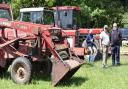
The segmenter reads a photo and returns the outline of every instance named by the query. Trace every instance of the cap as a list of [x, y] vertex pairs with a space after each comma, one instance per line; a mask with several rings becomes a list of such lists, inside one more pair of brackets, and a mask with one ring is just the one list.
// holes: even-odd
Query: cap
[[104, 25], [104, 29], [109, 27], [108, 26], [108, 25]]
[[117, 23], [113, 23], [113, 27], [117, 27]]

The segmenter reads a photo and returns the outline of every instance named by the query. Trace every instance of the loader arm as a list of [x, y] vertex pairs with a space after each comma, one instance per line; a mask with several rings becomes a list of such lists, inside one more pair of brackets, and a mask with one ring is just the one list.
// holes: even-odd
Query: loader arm
[[55, 49], [55, 47], [52, 41], [51, 42], [51, 38], [47, 37], [44, 33], [43, 35], [44, 31], [42, 34], [42, 36], [47, 44], [47, 45], [51, 52], [54, 56], [56, 60], [61, 60], [62, 62], [63, 64], [64, 62]]

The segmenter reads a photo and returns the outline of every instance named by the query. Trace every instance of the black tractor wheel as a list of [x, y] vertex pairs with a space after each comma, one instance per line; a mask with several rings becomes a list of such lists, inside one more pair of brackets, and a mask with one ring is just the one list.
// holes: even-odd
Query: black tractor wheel
[[49, 58], [41, 62], [41, 69], [44, 75], [51, 75], [52, 69], [52, 63], [50, 59]]
[[11, 77], [13, 81], [14, 82], [18, 84], [25, 84], [30, 82], [32, 77], [32, 67], [31, 63], [27, 58], [23, 57], [20, 57], [16, 58], [13, 62], [11, 66], [11, 72], [10, 70], [11, 74]]
[[64, 60], [68, 59], [69, 57], [68, 53], [66, 51], [63, 51], [59, 52], [60, 57]]
[[95, 47], [94, 48], [94, 52], [95, 60], [100, 60], [102, 57], [101, 53], [99, 49], [100, 49], [100, 45], [99, 40], [95, 39], [94, 38], [94, 43]]
[[3, 77], [6, 72], [6, 69], [1, 67], [0, 68], [0, 77]]

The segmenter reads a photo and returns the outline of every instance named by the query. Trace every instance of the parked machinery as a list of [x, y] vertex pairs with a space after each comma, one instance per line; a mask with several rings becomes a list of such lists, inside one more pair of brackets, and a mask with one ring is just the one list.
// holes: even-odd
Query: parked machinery
[[[22, 84], [24, 84], [30, 82], [34, 67], [34, 64], [38, 65], [38, 67], [40, 67], [44, 73], [51, 73], [52, 75], [52, 85], [54, 86], [58, 84], [59, 82], [69, 78], [72, 77], [75, 72], [79, 69], [82, 64], [84, 64], [84, 61], [79, 59], [79, 58], [69, 46], [68, 42], [67, 41], [67, 37], [63, 31], [59, 28], [55, 27], [54, 26], [53, 18], [54, 19], [53, 13], [51, 10], [47, 10], [46, 8], [40, 8], [40, 9], [45, 11], [41, 12], [43, 16], [40, 18], [39, 14], [33, 15], [33, 17], [37, 17], [37, 19], [33, 20], [37, 23], [41, 23], [39, 22], [41, 21], [46, 23], [39, 24], [32, 23], [28, 22], [16, 21], [9, 21], [6, 19], [0, 18], [0, 29], [1, 27], [0, 34], [0, 49], [0, 56], [1, 54], [0, 61], [0, 65], [3, 69], [7, 66], [7, 62], [11, 60], [10, 73], [11, 71], [11, 77], [15, 83]], [[25, 20], [29, 20], [32, 19], [27, 17], [29, 16], [25, 16]], [[46, 11], [45, 10], [49, 12], [47, 13], [43, 13]], [[39, 66], [38, 63], [42, 65]], [[28, 13], [25, 14], [29, 15]], [[51, 25], [48, 24], [52, 23], [51, 24]], [[46, 22], [45, 21], [46, 18]]]
[[[86, 28], [81, 28], [81, 19], [82, 19], [80, 15], [80, 7], [76, 6], [60, 6], [56, 7], [53, 7], [54, 11], [55, 9], [54, 15], [56, 24], [58, 24], [62, 29], [63, 27], [64, 32], [67, 34], [69, 38], [68, 38], [70, 45], [76, 53], [78, 56], [82, 56], [85, 55], [84, 52], [83, 48], [84, 49], [83, 47], [82, 49], [82, 42], [87, 38], [85, 37], [89, 34], [89, 30], [91, 30]], [[95, 47], [93, 56], [94, 54], [95, 58], [98, 54], [99, 46], [99, 36], [98, 36], [102, 30], [102, 28], [91, 28], [92, 30], [92, 34], [94, 34], [94, 41]]]
[[[54, 18], [55, 24], [59, 26], [67, 35], [67, 39], [69, 43], [71, 48], [74, 50], [75, 54], [79, 56], [81, 59], [85, 55], [84, 52], [84, 48], [82, 46], [82, 42], [86, 39], [86, 35], [88, 34], [90, 29], [83, 28], [79, 28], [81, 27], [80, 12], [80, 8], [76, 6], [58, 6], [60, 7], [55, 7], [51, 8], [54, 10]], [[20, 21], [31, 22], [35, 23], [44, 24], [47, 22], [43, 21], [41, 21], [43, 20], [38, 18], [41, 18], [47, 14], [48, 14], [47, 11], [48, 10], [44, 10], [40, 8], [24, 8], [20, 9]], [[99, 44], [99, 36], [98, 36], [102, 30], [102, 28], [92, 28], [92, 34], [96, 35], [95, 36], [94, 38], [95, 38], [94, 42], [96, 46], [95, 45], [94, 54], [95, 58], [99, 57], [98, 56]], [[26, 19], [24, 18], [28, 17], [31, 19]], [[34, 21], [38, 19], [40, 21]], [[44, 14], [41, 13], [44, 12]]]

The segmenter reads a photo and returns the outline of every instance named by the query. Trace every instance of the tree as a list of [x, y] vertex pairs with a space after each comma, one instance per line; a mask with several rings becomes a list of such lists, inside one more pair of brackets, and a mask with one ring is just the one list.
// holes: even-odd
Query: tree
[[13, 0], [11, 3], [12, 9], [13, 7], [14, 18], [16, 18], [20, 15], [17, 14], [20, 12], [18, 12], [20, 8], [31, 7], [38, 7], [40, 6], [45, 7], [43, 6], [48, 7], [55, 6], [57, 5], [62, 6], [66, 5], [67, 6], [80, 6], [81, 8], [81, 22], [83, 25], [83, 27], [103, 27], [104, 24], [108, 24], [109, 25], [113, 23], [114, 22], [119, 22], [117, 23], [122, 24], [121, 22], [124, 11], [124, 4], [123, 4], [125, 0], [121, 1], [122, 0], [115, 0], [117, 1], [113, 0], [30, 0], [32, 1], [28, 0]]
[[[117, 1], [113, 0], [64, 0], [62, 1], [63, 0], [59, 0], [61, 1], [60, 3], [60, 5], [67, 5], [80, 6], [81, 8], [82, 20], [83, 26], [88, 27], [103, 27], [104, 24], [108, 24], [109, 25], [113, 23], [114, 22], [119, 22], [121, 25], [122, 15], [124, 12], [124, 8], [122, 3], [121, 0], [115, 0]], [[88, 25], [90, 26], [85, 26], [85, 24]]]
[[5, 2], [5, 3], [9, 3], [13, 0], [0, 0], [0, 3]]
[[[113, 23], [114, 22], [119, 22], [117, 23], [121, 24], [122, 16], [124, 12], [124, 8], [120, 1], [121, 0], [112, 1], [114, 0], [87, 0], [89, 1], [85, 0], [81, 1], [85, 3], [80, 4], [80, 5], [82, 9], [82, 11], [81, 11], [83, 15], [87, 14], [88, 15], [91, 17], [91, 20], [88, 20], [92, 22], [89, 23], [93, 23], [93, 27], [103, 27], [104, 24], [108, 24], [109, 25]], [[87, 21], [85, 21], [85, 23], [89, 22]], [[89, 8], [88, 10], [86, 9]]]

